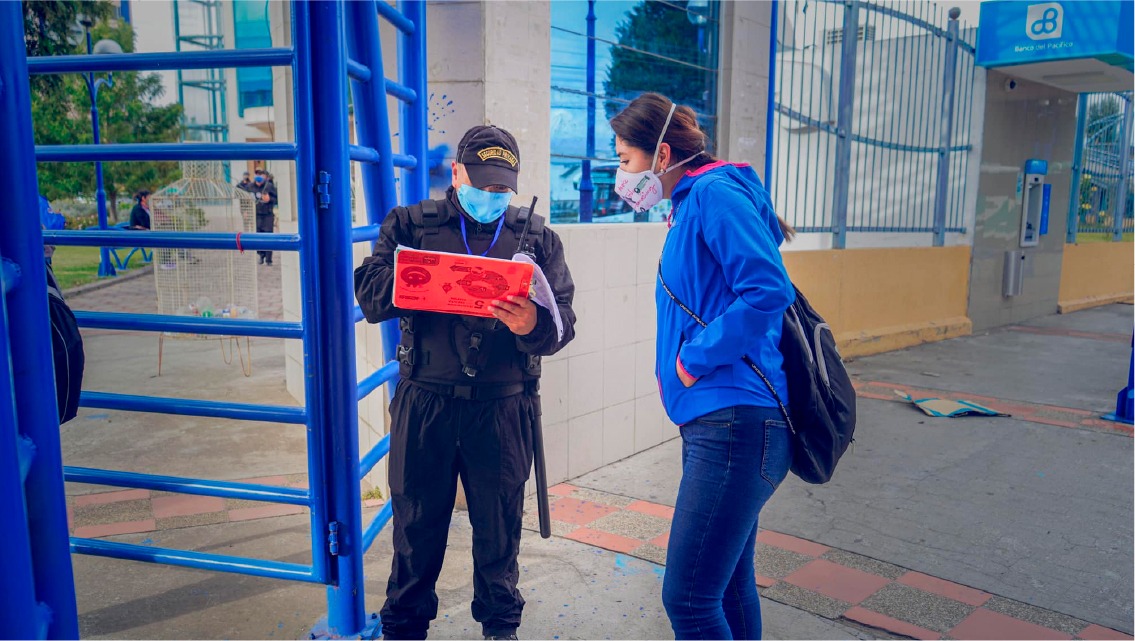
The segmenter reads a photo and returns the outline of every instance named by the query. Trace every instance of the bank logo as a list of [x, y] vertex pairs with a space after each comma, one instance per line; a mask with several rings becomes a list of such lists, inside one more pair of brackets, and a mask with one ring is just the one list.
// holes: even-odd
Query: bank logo
[[1060, 3], [1051, 2], [1032, 5], [1027, 8], [1026, 25], [1026, 35], [1033, 40], [1044, 40], [1060, 38], [1063, 30], [1064, 10]]

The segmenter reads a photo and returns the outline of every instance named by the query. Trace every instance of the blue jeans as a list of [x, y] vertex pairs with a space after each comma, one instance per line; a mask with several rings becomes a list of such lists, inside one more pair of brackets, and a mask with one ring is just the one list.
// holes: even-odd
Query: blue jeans
[[683, 472], [671, 529], [662, 599], [677, 639], [759, 639], [761, 635], [761, 614], [755, 579], [754, 557], [759, 512], [789, 472], [791, 437], [778, 408], [738, 406], [709, 413], [681, 427]]

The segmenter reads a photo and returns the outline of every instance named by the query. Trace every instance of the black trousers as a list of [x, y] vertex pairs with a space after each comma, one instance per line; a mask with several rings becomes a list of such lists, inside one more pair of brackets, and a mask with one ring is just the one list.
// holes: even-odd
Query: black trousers
[[484, 636], [500, 636], [514, 633], [520, 622], [524, 601], [517, 588], [519, 573], [517, 560], [521, 534], [524, 488], [533, 461], [532, 426], [539, 410], [536, 397], [522, 394], [486, 401], [447, 398], [402, 379], [391, 404], [392, 423], [389, 474], [393, 512], [394, 555], [386, 602], [381, 612], [384, 638], [391, 639], [424, 639], [430, 623], [437, 616], [438, 602], [435, 586], [442, 567], [458, 478], [463, 481], [473, 533], [474, 597], [471, 608], [473, 618], [482, 624]]
[[[275, 214], [256, 214], [256, 231], [262, 233], [274, 233], [275, 218]], [[272, 261], [272, 251], [262, 251], [258, 250], [257, 253], [259, 257], [269, 263]]]

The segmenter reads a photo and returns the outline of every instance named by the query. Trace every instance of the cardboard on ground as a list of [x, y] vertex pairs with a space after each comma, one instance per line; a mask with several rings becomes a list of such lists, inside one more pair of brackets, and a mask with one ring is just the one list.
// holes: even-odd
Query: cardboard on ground
[[522, 262], [442, 252], [419, 250], [401, 247], [395, 252], [395, 281], [393, 291], [393, 304], [402, 309], [487, 317], [492, 317], [488, 303], [512, 295], [528, 297], [534, 266]]

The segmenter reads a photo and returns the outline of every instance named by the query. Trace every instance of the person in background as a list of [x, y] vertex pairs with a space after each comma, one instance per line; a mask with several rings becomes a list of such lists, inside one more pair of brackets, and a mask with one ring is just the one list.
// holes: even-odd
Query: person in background
[[249, 172], [244, 172], [242, 175], [242, 180], [237, 184], [237, 188], [250, 193], [256, 191], [256, 185], [250, 178]]
[[[788, 384], [779, 347], [783, 314], [796, 298], [778, 248], [795, 231], [774, 212], [770, 197], [751, 166], [726, 162], [712, 157], [694, 111], [654, 92], [637, 97], [611, 120], [619, 163], [614, 189], [635, 211], [647, 211], [665, 198], [671, 199], [670, 228], [665, 240], [656, 281], [657, 330], [655, 371], [663, 404], [670, 420], [681, 427], [682, 473], [669, 540], [662, 601], [677, 639], [760, 639], [762, 631], [760, 606], [755, 577], [754, 558], [759, 513], [788, 474], [791, 457], [790, 432], [770, 387], [782, 398], [788, 398]], [[748, 355], [770, 381], [768, 386], [743, 360]], [[709, 324], [704, 328], [673, 299], [680, 301]]]
[[134, 197], [135, 203], [130, 215], [129, 225], [128, 229], [141, 230], [151, 230], [151, 217], [150, 213], [149, 200], [151, 193], [149, 190], [143, 189], [137, 192]]
[[[275, 184], [266, 170], [259, 168], [255, 172], [255, 179], [256, 189], [253, 193], [257, 195], [256, 212], [256, 231], [262, 233], [274, 233], [276, 221], [274, 210], [278, 200]], [[259, 264], [273, 265], [273, 251], [258, 251]]]

